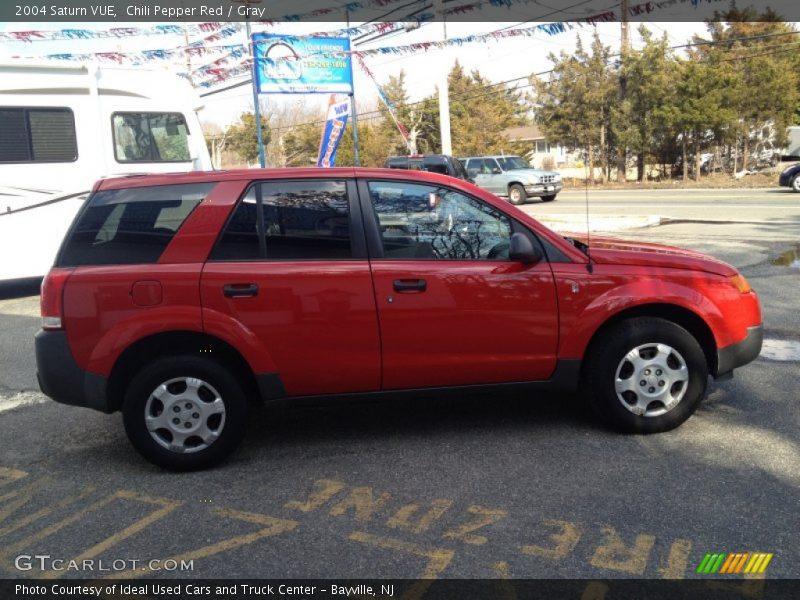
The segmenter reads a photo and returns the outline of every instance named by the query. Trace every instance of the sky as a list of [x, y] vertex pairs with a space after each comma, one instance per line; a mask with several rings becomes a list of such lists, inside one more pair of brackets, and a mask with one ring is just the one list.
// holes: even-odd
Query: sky
[[[372, 56], [364, 59], [380, 84], [385, 84], [389, 77], [404, 70], [410, 101], [419, 100], [434, 92], [439, 81], [457, 59], [467, 69], [476, 69], [493, 82], [505, 81], [548, 70], [552, 65], [547, 55], [560, 52], [573, 53], [579, 35], [587, 46], [595, 29], [602, 41], [614, 51], [619, 50], [621, 33], [620, 23], [601, 23], [594, 27], [588, 25], [555, 35], [540, 34], [534, 37], [503, 38], [495, 41], [431, 50], [416, 54]], [[161, 35], [134, 38], [53, 41], [25, 43], [0, 41], [0, 61], [8, 63], [10, 56], [38, 56], [54, 53], [132, 52], [157, 48], [173, 48], [185, 45], [183, 36]], [[201, 120], [225, 126], [236, 121], [241, 113], [253, 109], [252, 92], [248, 85], [205, 97]], [[441, 23], [429, 23], [414, 31], [389, 36], [354, 48], [361, 49], [400, 45], [423, 41], [443, 40], [446, 26]], [[694, 34], [705, 34], [707, 28], [703, 22], [656, 22], [643, 23], [658, 36], [666, 34], [672, 45], [684, 44]], [[354, 63], [355, 94], [359, 108], [374, 108], [378, 100], [375, 85]], [[257, 25], [253, 29], [294, 35], [316, 31], [328, 31], [344, 27], [345, 23], [281, 23], [267, 29]], [[447, 23], [446, 30], [447, 38], [491, 32], [521, 23], [477, 23]], [[267, 102], [302, 102], [311, 107], [327, 105], [327, 95], [281, 96], [270, 95]], [[0, 31], [13, 31], [63, 29], [66, 23], [0, 23]], [[243, 32], [220, 43], [245, 43], [246, 36]], [[80, 27], [102, 29], [115, 25], [106, 23], [88, 23]], [[637, 24], [632, 24], [631, 40], [634, 46], [638, 44]], [[148, 27], [155, 23], [132, 24], [125, 25]], [[203, 36], [190, 37], [190, 42]], [[164, 68], [157, 61], [154, 66]]]

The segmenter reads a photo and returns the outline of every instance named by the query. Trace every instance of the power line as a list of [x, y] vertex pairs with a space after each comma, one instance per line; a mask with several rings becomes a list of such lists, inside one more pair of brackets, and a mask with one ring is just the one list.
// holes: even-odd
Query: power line
[[[539, 77], [554, 72], [554, 68], [548, 70], [485, 85], [481, 93], [469, 95], [459, 94], [450, 97], [464, 101], [489, 95], [496, 92], [488, 89], [535, 77]], [[742, 41], [789, 35], [800, 34], [800, 32], [795, 31], [743, 37], [722, 41], [703, 41], [666, 47], [670, 50], [703, 45], [709, 45], [730, 44]], [[800, 42], [789, 42], [785, 44], [771, 46], [768, 48], [787, 48], [776, 52], [763, 53], [726, 59], [719, 59], [719, 62], [727, 62], [776, 54], [784, 53], [794, 49]], [[273, 127], [272, 130], [281, 130], [298, 128], [324, 124], [327, 120], [318, 120], [304, 123]], [[364, 112], [359, 115], [360, 120], [369, 121], [382, 117], [382, 112], [378, 110]], [[210, 92], [206, 94], [201, 94], [201, 97], [237, 88], [250, 83], [248, 79], [223, 89]], [[405, 107], [411, 107], [420, 105], [430, 101], [430, 97], [422, 100], [406, 104]], [[513, 88], [508, 92], [534, 87], [531, 83]], [[618, 58], [620, 54], [611, 54], [608, 58]], [[713, 61], [703, 60], [698, 62], [708, 63]]]

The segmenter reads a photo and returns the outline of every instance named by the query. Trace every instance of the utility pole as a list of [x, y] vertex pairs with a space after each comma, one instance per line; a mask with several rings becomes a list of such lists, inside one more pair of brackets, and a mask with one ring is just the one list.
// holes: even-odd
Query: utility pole
[[[352, 126], [354, 150], [354, 166], [359, 167], [361, 166], [358, 132], [358, 117], [356, 103], [356, 99], [354, 91], [354, 86], [355, 80], [352, 67], [353, 55], [349, 55], [351, 83], [350, 104], [352, 119]], [[348, 31], [350, 28], [350, 24], [349, 9], [345, 8], [346, 20], [346, 24]], [[348, 32], [348, 42], [350, 38], [350, 34]]]
[[[619, 90], [620, 106], [627, 99], [627, 79], [625, 71], [629, 49], [629, 0], [621, 0], [621, 38], [620, 59]], [[623, 143], [618, 140], [617, 145], [617, 182], [626, 182], [627, 160], [627, 150]]]
[[[251, 79], [253, 95], [254, 109], [254, 115], [257, 134], [257, 139], [259, 154], [259, 161], [261, 169], [266, 167], [266, 160], [261, 121], [261, 114], [256, 75], [257, 65], [256, 57], [257, 55], [256, 49], [252, 39], [252, 34], [250, 20], [250, 13], [248, 9], [246, 17], [246, 27], [247, 45], [251, 62]], [[251, 5], [260, 4], [263, 0], [233, 0], [231, 1], [243, 4], [248, 8]]]
[[[450, 119], [449, 94], [448, 69], [448, 65], [445, 64], [440, 74], [439, 89], [438, 88], [439, 109], [441, 148], [441, 153], [447, 155], [452, 155], [452, 149]], [[443, 23], [443, 40], [447, 42], [447, 30], [444, 12], [444, 0], [437, 0], [436, 5], [441, 12]]]

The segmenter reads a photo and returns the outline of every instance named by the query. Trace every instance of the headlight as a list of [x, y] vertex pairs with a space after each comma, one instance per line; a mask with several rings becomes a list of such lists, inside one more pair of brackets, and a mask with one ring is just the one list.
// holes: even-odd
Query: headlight
[[741, 293], [744, 294], [753, 291], [749, 283], [744, 276], [738, 274], [734, 276], [729, 278], [729, 282]]
[[532, 185], [538, 184], [541, 182], [540, 181], [539, 177], [535, 176], [531, 176], [529, 179], [528, 183]]

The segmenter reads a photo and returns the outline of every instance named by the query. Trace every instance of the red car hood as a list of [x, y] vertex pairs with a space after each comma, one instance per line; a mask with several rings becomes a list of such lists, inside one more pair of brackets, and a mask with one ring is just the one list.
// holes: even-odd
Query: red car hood
[[[591, 236], [590, 245], [591, 259], [598, 264], [610, 264], [634, 266], [645, 266], [675, 268], [707, 272], [729, 277], [737, 274], [736, 269], [724, 262], [704, 254], [671, 246], [652, 243], [632, 242], [611, 238]], [[580, 239], [585, 243], [586, 238]]]

